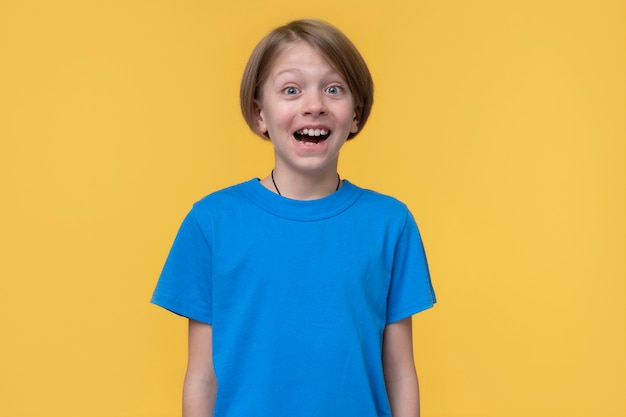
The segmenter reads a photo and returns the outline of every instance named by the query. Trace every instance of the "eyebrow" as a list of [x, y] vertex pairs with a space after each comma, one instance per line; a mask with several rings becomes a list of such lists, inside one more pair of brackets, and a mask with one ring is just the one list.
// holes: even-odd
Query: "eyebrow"
[[[294, 73], [298, 74], [303, 73], [303, 71], [299, 69], [295, 68], [287, 68], [276, 73], [274, 77], [278, 77], [284, 74], [290, 73]], [[331, 68], [324, 76], [335, 75], [336, 75], [343, 80], [343, 77], [341, 76], [337, 70]]]
[[277, 77], [285, 73], [298, 73], [303, 72], [298, 69], [294, 68], [290, 68], [292, 69], [285, 69], [278, 72], [275, 76]]

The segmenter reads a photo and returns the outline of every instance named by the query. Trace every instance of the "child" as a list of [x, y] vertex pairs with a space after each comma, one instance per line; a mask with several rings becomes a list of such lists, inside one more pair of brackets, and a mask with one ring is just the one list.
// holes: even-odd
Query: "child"
[[182, 223], [151, 301], [189, 319], [189, 358], [183, 393], [183, 416], [326, 417], [419, 416], [419, 394], [412, 349], [411, 316], [436, 302], [417, 225], [405, 205], [394, 199], [356, 186], [337, 174], [339, 152], [346, 141], [364, 129], [373, 101], [373, 84], [367, 66], [353, 44], [335, 27], [318, 20], [300, 20], [275, 29], [258, 44], [247, 65], [241, 86], [241, 107], [245, 119], [253, 131], [273, 143], [275, 167], [264, 179], [254, 179], [214, 193], [197, 202]]

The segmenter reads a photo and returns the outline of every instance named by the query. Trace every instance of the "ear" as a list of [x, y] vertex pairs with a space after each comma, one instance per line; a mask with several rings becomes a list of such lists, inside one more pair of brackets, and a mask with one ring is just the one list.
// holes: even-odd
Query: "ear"
[[350, 132], [353, 133], [357, 133], [359, 129], [359, 125], [358, 124], [359, 122], [357, 116], [357, 111], [355, 108], [355, 110], [351, 124]]
[[267, 126], [264, 119], [264, 114], [261, 106], [261, 102], [259, 100], [255, 100], [254, 102], [255, 106], [255, 113], [256, 123], [259, 133], [266, 136], [268, 131]]

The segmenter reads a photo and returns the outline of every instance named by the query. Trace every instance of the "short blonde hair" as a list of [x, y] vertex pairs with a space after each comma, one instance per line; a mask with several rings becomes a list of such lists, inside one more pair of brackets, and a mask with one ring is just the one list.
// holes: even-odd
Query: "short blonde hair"
[[257, 106], [254, 101], [260, 98], [262, 87], [267, 78], [268, 74], [275, 59], [288, 46], [300, 41], [304, 41], [320, 52], [346, 82], [354, 99], [356, 117], [358, 122], [358, 132], [350, 133], [347, 139], [351, 139], [362, 130], [369, 116], [373, 103], [374, 86], [370, 72], [363, 58], [352, 42], [339, 30], [330, 24], [316, 19], [306, 19], [291, 22], [275, 29], [263, 38], [254, 49], [249, 59], [244, 72], [240, 88], [240, 104], [243, 117], [253, 132], [266, 139], [268, 134], [259, 131], [257, 124]]

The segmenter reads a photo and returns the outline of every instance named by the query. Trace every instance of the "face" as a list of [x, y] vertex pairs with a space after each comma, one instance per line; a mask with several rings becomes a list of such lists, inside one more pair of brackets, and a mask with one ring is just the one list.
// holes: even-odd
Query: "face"
[[358, 130], [353, 97], [344, 79], [333, 69], [325, 58], [311, 46], [305, 42], [298, 42], [289, 46], [277, 56], [262, 87], [260, 99], [256, 101], [257, 109], [257, 124], [261, 132], [267, 132], [274, 146], [276, 163], [276, 169], [296, 173], [312, 173], [321, 174], [328, 172], [336, 173], [339, 153], [349, 134]]

